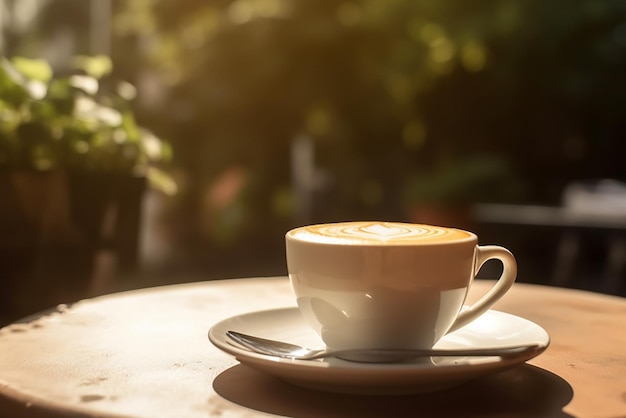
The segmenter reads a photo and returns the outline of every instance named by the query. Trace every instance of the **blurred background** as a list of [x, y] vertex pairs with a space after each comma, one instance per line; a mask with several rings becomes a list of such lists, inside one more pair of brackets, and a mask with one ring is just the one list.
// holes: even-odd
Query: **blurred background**
[[[626, 254], [626, 164], [626, 1], [610, 0], [422, 0], [127, 0], [1, 0], [0, 5], [0, 51], [4, 61], [0, 81], [0, 317], [9, 320], [53, 305], [108, 292], [187, 281], [286, 274], [283, 236], [289, 228], [307, 223], [367, 219], [419, 222], [468, 228], [478, 233], [482, 244], [496, 243], [512, 249], [519, 262], [519, 281], [573, 287], [623, 295]], [[486, 266], [482, 275], [498, 274], [498, 266]]]

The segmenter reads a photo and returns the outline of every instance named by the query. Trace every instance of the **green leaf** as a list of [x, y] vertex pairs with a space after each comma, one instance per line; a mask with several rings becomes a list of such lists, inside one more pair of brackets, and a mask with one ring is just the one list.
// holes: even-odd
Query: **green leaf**
[[111, 73], [113, 67], [111, 59], [107, 55], [87, 56], [80, 55], [75, 57], [74, 61], [75, 67], [86, 72], [86, 74], [100, 80], [102, 77]]
[[51, 67], [46, 60], [40, 59], [32, 59], [21, 57], [15, 57], [11, 59], [15, 68], [26, 77], [32, 80], [35, 80], [46, 83], [52, 78], [53, 72]]
[[23, 103], [29, 99], [29, 95], [26, 86], [27, 82], [25, 78], [15, 67], [12, 63], [3, 57], [0, 60], [0, 95], [5, 102], [9, 103], [15, 107], [19, 107]]
[[8, 87], [12, 85], [22, 86], [23, 88], [25, 82], [24, 77], [10, 61], [3, 57], [2, 57], [0, 61], [0, 82], [2, 83], [2, 87]]
[[98, 92], [99, 86], [98, 80], [94, 77], [91, 76], [75, 75], [69, 78], [70, 85], [81, 90], [89, 95], [93, 96]]
[[154, 167], [149, 167], [146, 173], [146, 177], [150, 185], [155, 189], [159, 190], [169, 196], [177, 195], [178, 188], [176, 183], [169, 174], [162, 170], [158, 168]]

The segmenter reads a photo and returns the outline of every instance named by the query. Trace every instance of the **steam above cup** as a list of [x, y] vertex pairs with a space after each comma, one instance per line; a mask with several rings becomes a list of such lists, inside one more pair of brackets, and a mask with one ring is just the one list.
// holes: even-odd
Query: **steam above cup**
[[[286, 234], [286, 250], [289, 278], [300, 310], [307, 323], [315, 330], [330, 349], [409, 349], [430, 348], [446, 334], [467, 324], [485, 312], [510, 289], [516, 278], [517, 268], [514, 257], [507, 249], [497, 246], [479, 246], [477, 236], [470, 232], [458, 229], [427, 225], [387, 222], [362, 221], [313, 225], [293, 229]], [[470, 286], [481, 266], [489, 259], [499, 259], [503, 265], [502, 274], [493, 287], [473, 305], [462, 309]]]

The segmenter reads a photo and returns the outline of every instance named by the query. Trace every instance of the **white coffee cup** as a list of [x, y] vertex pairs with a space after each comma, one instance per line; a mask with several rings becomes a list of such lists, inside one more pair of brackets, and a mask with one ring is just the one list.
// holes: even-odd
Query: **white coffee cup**
[[[479, 246], [477, 236], [470, 232], [452, 228], [415, 224], [364, 221], [313, 225], [293, 229], [286, 234], [286, 251], [289, 276], [301, 314], [330, 349], [397, 349], [430, 348], [444, 335], [469, 323], [485, 312], [510, 289], [516, 279], [517, 267], [515, 259], [507, 249], [497, 246]], [[502, 274], [493, 287], [475, 303], [469, 306], [463, 307], [470, 286], [481, 266], [489, 259], [499, 259], [503, 265]]]

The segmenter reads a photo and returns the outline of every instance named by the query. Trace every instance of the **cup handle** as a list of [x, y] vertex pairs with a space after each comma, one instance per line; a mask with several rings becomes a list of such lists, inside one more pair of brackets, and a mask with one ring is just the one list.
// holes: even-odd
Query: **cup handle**
[[503, 271], [499, 279], [491, 289], [476, 302], [461, 312], [456, 319], [448, 331], [448, 333], [456, 330], [468, 324], [484, 313], [496, 303], [511, 287], [515, 281], [517, 273], [517, 263], [512, 253], [503, 247], [490, 245], [492, 246], [477, 246], [476, 250], [475, 269], [473, 274], [476, 275], [484, 263], [491, 259], [497, 259], [501, 261], [503, 266]]

